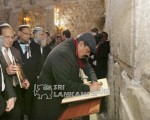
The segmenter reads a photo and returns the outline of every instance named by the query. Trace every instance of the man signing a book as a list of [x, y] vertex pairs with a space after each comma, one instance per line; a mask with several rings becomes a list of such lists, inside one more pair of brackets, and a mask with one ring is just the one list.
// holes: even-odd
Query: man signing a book
[[[59, 117], [62, 111], [60, 110], [62, 109], [61, 104], [62, 99], [67, 96], [62, 95], [57, 97], [54, 95], [61, 92], [62, 93], [64, 93], [69, 92], [74, 94], [74, 95], [83, 93], [84, 92], [89, 92], [94, 91], [100, 88], [100, 85], [97, 81], [93, 82], [89, 85], [85, 85], [81, 79], [80, 75], [79, 74], [79, 68], [84, 68], [84, 63], [81, 59], [89, 57], [90, 53], [93, 52], [93, 54], [96, 50], [96, 42], [93, 35], [90, 33], [83, 33], [76, 38], [64, 41], [61, 44], [54, 48], [48, 56], [44, 65], [38, 81], [36, 86], [34, 90], [35, 96], [32, 118], [32, 120], [55, 120], [59, 119]], [[55, 87], [59, 85], [64, 87]]]

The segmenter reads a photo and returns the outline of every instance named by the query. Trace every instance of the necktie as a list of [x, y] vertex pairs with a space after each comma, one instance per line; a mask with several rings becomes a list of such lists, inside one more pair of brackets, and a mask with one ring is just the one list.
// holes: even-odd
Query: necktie
[[5, 58], [8, 65], [10, 65], [12, 63], [8, 55], [8, 51], [9, 50], [5, 49]]
[[20, 46], [22, 50], [23, 54], [25, 54], [27, 59], [30, 57], [31, 57], [31, 52], [29, 44], [20, 44]]
[[31, 58], [30, 53], [30, 49], [29, 44], [25, 46], [26, 54], [26, 55], [27, 60], [30, 56]]
[[[6, 48], [5, 50], [5, 58], [8, 65], [12, 64], [12, 63], [8, 54], [8, 50]], [[13, 84], [15, 87], [18, 83], [17, 77], [13, 76]]]

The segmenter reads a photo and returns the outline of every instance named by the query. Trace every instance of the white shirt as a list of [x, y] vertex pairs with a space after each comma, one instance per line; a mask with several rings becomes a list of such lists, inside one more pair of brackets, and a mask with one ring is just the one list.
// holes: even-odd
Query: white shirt
[[26, 47], [29, 47], [29, 44], [20, 44], [20, 46], [22, 50], [22, 51], [24, 55], [27, 50]]
[[0, 64], [1, 73], [0, 74], [1, 74], [1, 78], [0, 78], [2, 81], [2, 91], [6, 90], [5, 89], [5, 86], [3, 73], [1, 66]]
[[12, 63], [13, 63], [13, 56], [11, 52], [10, 48], [6, 49], [6, 48], [2, 46], [2, 52], [4, 56], [4, 57], [6, 60], [5, 55], [5, 50], [9, 50], [8, 51], [8, 55]]
[[[28, 43], [24, 44], [20, 44], [20, 46], [22, 50], [22, 51], [24, 55], [27, 50], [26, 47], [28, 48], [30, 43], [30, 40]], [[20, 43], [20, 40], [17, 41]]]

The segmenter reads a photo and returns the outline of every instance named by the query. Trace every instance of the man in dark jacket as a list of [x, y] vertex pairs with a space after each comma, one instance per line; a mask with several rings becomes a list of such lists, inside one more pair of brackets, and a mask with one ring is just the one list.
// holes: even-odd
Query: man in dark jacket
[[47, 57], [51, 50], [49, 46], [46, 45], [46, 35], [44, 34], [46, 34], [44, 29], [41, 27], [35, 27], [33, 30], [34, 41], [33, 39], [32, 44], [38, 48], [36, 49], [40, 49], [39, 50], [37, 50], [41, 52], [39, 54], [41, 55], [41, 59], [42, 67]]
[[[0, 60], [0, 118], [1, 120], [1, 115], [6, 111], [8, 112], [12, 110], [14, 108], [16, 95], [13, 89], [13, 87], [9, 82], [4, 76], [3, 71], [1, 65], [1, 58]], [[1, 50], [3, 42], [3, 38], [1, 36], [0, 38], [0, 57], [2, 54]]]
[[[0, 29], [0, 34], [3, 38], [3, 45], [1, 50], [2, 54], [1, 53], [0, 59], [4, 75], [5, 79], [5, 83], [6, 82], [8, 81], [11, 86], [13, 86], [13, 88], [16, 94], [16, 100], [15, 105], [13, 110], [9, 112], [5, 112], [1, 117], [0, 119], [3, 120], [19, 120], [21, 119], [21, 115], [20, 113], [22, 109], [23, 111], [24, 105], [23, 107], [23, 102], [21, 92], [23, 89], [18, 85], [20, 85], [18, 80], [19, 80], [17, 76], [17, 72], [21, 71], [20, 70], [18, 65], [16, 65], [16, 62], [20, 64], [21, 66], [21, 56], [18, 50], [13, 47], [12, 46], [14, 39], [14, 33], [13, 29], [9, 26], [7, 26]], [[22, 84], [24, 89], [28, 89], [29, 85], [29, 83], [27, 79], [24, 79], [24, 83], [23, 81]], [[23, 116], [22, 117], [23, 119]]]
[[98, 79], [106, 78], [107, 76], [107, 69], [108, 55], [110, 52], [110, 48], [109, 41], [107, 41], [108, 37], [108, 34], [106, 32], [102, 32], [102, 35], [101, 40], [98, 45], [97, 48], [96, 52], [97, 50], [97, 52], [95, 56], [96, 62], [96, 66], [94, 66], [94, 69]]
[[[95, 52], [96, 47], [96, 43], [94, 38], [92, 34], [90, 33], [85, 33], [80, 35], [77, 39], [64, 41], [64, 42], [59, 45], [55, 48], [53, 50], [48, 56], [44, 65], [39, 79], [36, 88], [38, 88], [34, 90], [36, 96], [37, 94], [39, 98], [35, 98], [34, 105], [33, 114], [33, 120], [57, 120], [61, 113], [61, 103], [62, 99], [66, 96], [58, 96], [57, 98], [56, 94], [60, 93], [70, 92], [74, 93], [74, 95], [77, 93], [87, 92], [96, 90], [100, 88], [100, 84], [98, 82], [94, 82], [90, 85], [85, 85], [79, 76], [79, 67], [80, 69], [84, 65], [81, 59], [86, 57], [89, 56], [91, 51]], [[44, 86], [45, 85], [47, 85], [46, 89], [49, 86], [50, 89], [46, 91], [47, 95], [46, 97], [47, 99], [43, 96]], [[60, 85], [61, 85], [63, 89], [60, 89], [55, 86]], [[51, 96], [49, 100], [47, 96]], [[39, 87], [43, 85], [43, 88]]]
[[17, 49], [18, 49], [21, 54], [22, 62], [23, 63], [22, 66], [24, 72], [30, 83], [30, 86], [28, 90], [23, 91], [23, 94], [25, 98], [25, 109], [24, 113], [28, 115], [28, 119], [30, 119], [30, 114], [32, 107], [33, 100], [34, 96], [33, 93], [34, 85], [37, 81], [37, 76], [39, 76], [42, 66], [41, 60], [41, 56], [39, 46], [38, 47], [35, 43], [34, 45], [34, 40], [32, 40], [30, 39], [31, 35], [31, 30], [29, 26], [27, 25], [21, 25], [19, 28], [18, 34], [18, 38], [14, 41], [13, 46]]

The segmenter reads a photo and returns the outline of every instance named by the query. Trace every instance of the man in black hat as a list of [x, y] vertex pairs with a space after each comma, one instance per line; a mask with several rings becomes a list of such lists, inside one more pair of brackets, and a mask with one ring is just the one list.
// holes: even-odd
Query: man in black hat
[[[69, 92], [74, 93], [71, 95], [76, 95], [76, 93], [80, 94], [84, 92], [87, 92], [94, 91], [100, 88], [100, 84], [98, 82], [94, 82], [89, 85], [85, 85], [81, 79], [79, 75], [79, 68], [80, 68], [84, 67], [84, 63], [80, 59], [85, 58], [90, 55], [90, 52], [95, 52], [96, 50], [96, 43], [94, 38], [92, 34], [90, 33], [84, 33], [79, 36], [76, 39], [64, 41], [64, 42], [53, 49], [47, 58], [47, 59], [44, 65], [39, 79], [37, 83], [37, 89], [33, 91], [37, 94], [38, 93], [38, 98], [35, 98], [34, 104], [33, 115], [32, 113], [33, 117], [32, 120], [57, 120], [61, 113], [62, 108], [61, 103], [62, 99], [67, 96], [64, 96], [64, 93]], [[44, 89], [44, 85], [47, 85], [47, 87], [45, 86], [47, 95], [52, 96], [48, 98], [48, 96], [43, 96], [39, 97], [41, 94], [42, 96], [44, 92], [40, 89]], [[56, 87], [57, 85], [61, 85], [62, 89]], [[56, 94], [59, 95], [57, 94], [62, 93], [62, 95], [61, 96], [56, 96]], [[43, 88], [39, 87], [43, 85]], [[47, 88], [52, 88], [48, 90]]]
[[91, 33], [93, 34], [96, 41], [97, 46], [100, 41], [102, 36], [103, 35], [99, 33], [97, 28], [95, 26], [92, 30], [91, 28]]
[[63, 41], [67, 40], [71, 38], [71, 32], [67, 29], [68, 30], [64, 30], [62, 34], [62, 37]]

